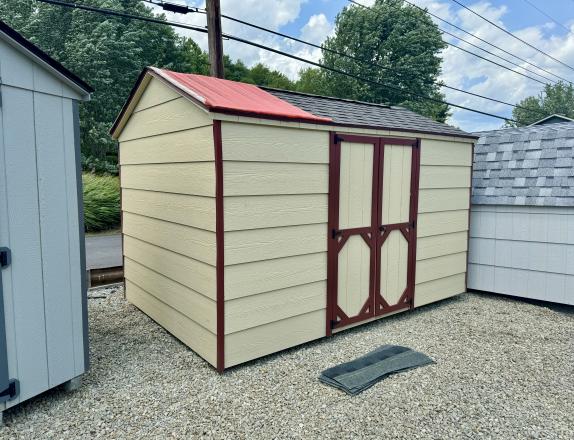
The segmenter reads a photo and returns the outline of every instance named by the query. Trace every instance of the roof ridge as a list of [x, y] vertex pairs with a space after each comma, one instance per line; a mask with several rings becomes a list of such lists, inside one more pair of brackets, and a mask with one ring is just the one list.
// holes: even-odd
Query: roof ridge
[[294, 91], [290, 90], [258, 85], [257, 87], [261, 88], [263, 90], [269, 90], [297, 95], [307, 96], [338, 101], [348, 102], [361, 104], [392, 109], [404, 109], [404, 107], [398, 106], [393, 106], [389, 104], [375, 103], [364, 101], [336, 97], [324, 95], [314, 94], [306, 92]]
[[509, 131], [513, 130], [521, 132], [532, 131], [557, 130], [566, 126], [572, 125], [574, 128], [574, 121], [566, 121], [562, 122], [548, 124], [534, 125], [530, 125], [519, 127], [505, 127], [497, 129], [477, 131], [472, 134], [477, 134], [484, 135], [488, 133], [503, 132]]

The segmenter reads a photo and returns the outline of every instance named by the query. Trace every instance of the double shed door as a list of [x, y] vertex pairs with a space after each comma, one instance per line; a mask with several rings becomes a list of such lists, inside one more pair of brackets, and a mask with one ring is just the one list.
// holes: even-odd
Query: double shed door
[[327, 335], [333, 329], [395, 311], [412, 307], [414, 295], [414, 275], [416, 243], [416, 222], [420, 147], [417, 139], [395, 139], [348, 135], [332, 135], [330, 157], [329, 236], [328, 309]]

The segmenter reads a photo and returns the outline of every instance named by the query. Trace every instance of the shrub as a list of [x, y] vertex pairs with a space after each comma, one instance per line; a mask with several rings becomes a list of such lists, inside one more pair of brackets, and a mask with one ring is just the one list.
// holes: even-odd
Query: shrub
[[91, 232], [112, 229], [120, 225], [120, 192], [119, 177], [105, 175], [99, 176], [94, 174], [84, 173], [83, 180], [84, 219], [86, 231]]

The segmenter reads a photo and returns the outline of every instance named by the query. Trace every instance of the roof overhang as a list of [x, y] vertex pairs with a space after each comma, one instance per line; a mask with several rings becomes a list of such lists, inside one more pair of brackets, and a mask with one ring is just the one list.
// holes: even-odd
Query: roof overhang
[[154, 67], [146, 67], [139, 76], [118, 116], [110, 129], [110, 133], [113, 139], [117, 140], [139, 101], [149, 82], [154, 78], [160, 81], [207, 112], [213, 113], [216, 119], [217, 114], [250, 117], [254, 118], [332, 126], [335, 130], [338, 128], [344, 131], [346, 127], [353, 128], [399, 132], [403, 132], [407, 135], [428, 135], [463, 138], [473, 142], [477, 140], [479, 136], [467, 133], [454, 134], [445, 132], [443, 133], [432, 131], [406, 129], [358, 124], [345, 124], [337, 123], [330, 119], [317, 117], [309, 113], [315, 119], [290, 117], [283, 117], [276, 115], [263, 114], [237, 109], [212, 107], [205, 97], [196, 91], [176, 81], [162, 70]]
[[0, 38], [31, 59], [58, 78], [81, 96], [86, 101], [90, 99], [90, 94], [95, 91], [92, 87], [47, 54], [5, 23], [0, 20]]
[[560, 122], [574, 122], [574, 119], [561, 115], [557, 114], [552, 114], [533, 123], [528, 125], [529, 126], [541, 125], [542, 124], [546, 121], [553, 118], [557, 118], [563, 120]]

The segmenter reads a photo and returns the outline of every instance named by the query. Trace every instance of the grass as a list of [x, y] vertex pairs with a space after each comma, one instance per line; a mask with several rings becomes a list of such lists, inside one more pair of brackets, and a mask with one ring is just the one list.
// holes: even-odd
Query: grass
[[85, 173], [83, 178], [84, 220], [86, 232], [94, 232], [107, 230], [117, 228], [120, 223], [120, 193], [119, 178], [114, 176], [100, 175]]

